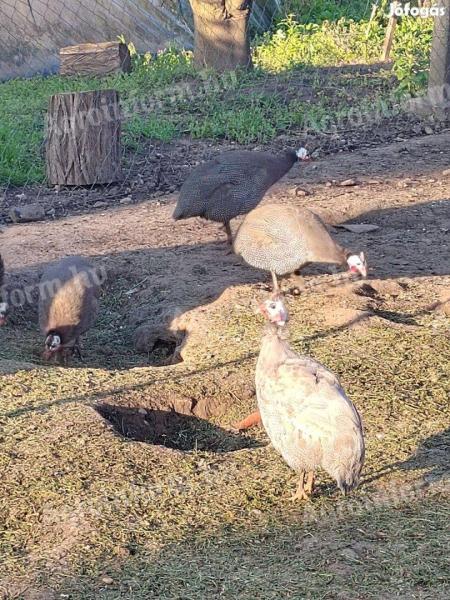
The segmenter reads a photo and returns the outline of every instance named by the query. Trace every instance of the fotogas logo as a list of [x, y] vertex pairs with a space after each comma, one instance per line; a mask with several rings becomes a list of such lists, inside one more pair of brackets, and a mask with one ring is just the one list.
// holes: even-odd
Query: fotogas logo
[[412, 6], [409, 2], [403, 5], [399, 2], [391, 2], [388, 16], [391, 17], [395, 16], [398, 17], [408, 16], [424, 18], [444, 16], [446, 12], [446, 7], [433, 5], [431, 6], [424, 6], [420, 7], [416, 6]]

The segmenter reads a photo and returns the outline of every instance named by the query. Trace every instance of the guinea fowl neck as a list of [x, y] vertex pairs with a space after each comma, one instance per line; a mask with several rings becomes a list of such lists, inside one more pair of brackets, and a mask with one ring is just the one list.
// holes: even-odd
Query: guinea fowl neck
[[286, 157], [290, 162], [292, 164], [296, 163], [298, 159], [298, 157], [295, 151], [291, 150], [288, 150], [284, 152]]
[[259, 368], [264, 372], [268, 373], [282, 363], [286, 356], [289, 347], [286, 338], [287, 336], [286, 327], [280, 327], [269, 322], [264, 329], [258, 361]]
[[263, 333], [263, 338], [275, 338], [280, 340], [284, 340], [288, 337], [287, 326], [281, 326], [271, 322], [267, 322], [264, 328]]

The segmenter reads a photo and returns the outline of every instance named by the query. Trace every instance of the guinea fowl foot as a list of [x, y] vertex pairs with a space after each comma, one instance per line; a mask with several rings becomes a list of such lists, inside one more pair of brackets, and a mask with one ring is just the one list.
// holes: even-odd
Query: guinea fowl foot
[[[291, 501], [295, 501], [299, 500], [301, 501], [310, 499], [310, 495], [308, 493], [307, 489], [305, 489], [305, 484], [304, 480], [305, 478], [305, 474], [306, 473], [302, 472], [300, 474], [300, 478], [296, 492], [291, 496]], [[306, 485], [308, 485], [309, 481], [309, 473], [308, 475], [308, 480]]]
[[262, 423], [261, 422], [261, 417], [259, 411], [255, 411], [255, 412], [251, 414], [241, 421], [233, 425], [233, 429], [240, 431], [248, 429]]
[[293, 277], [294, 285], [290, 290], [291, 294], [295, 295], [299, 295], [304, 292], [305, 292], [307, 288], [306, 283], [303, 277], [297, 274], [296, 273]]

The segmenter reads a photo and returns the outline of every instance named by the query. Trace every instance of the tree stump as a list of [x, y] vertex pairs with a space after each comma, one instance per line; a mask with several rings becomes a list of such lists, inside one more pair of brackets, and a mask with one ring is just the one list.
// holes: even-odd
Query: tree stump
[[190, 0], [194, 16], [194, 27], [195, 31], [194, 44], [194, 63], [198, 68], [210, 67], [220, 71], [233, 70], [240, 66], [248, 68], [252, 66], [250, 46], [248, 31], [248, 26], [252, 5], [252, 0]]
[[79, 186], [110, 183], [122, 180], [120, 139], [121, 131], [119, 100], [118, 92], [114, 90], [90, 91], [89, 92], [56, 94], [50, 97], [47, 120], [46, 165], [48, 184], [53, 185]]
[[104, 42], [100, 43], [88, 43], [72, 46], [65, 47], [60, 49], [60, 75], [80, 75], [93, 76], [106, 75], [122, 71], [127, 72], [131, 71], [131, 60], [129, 51], [126, 44], [118, 42]]

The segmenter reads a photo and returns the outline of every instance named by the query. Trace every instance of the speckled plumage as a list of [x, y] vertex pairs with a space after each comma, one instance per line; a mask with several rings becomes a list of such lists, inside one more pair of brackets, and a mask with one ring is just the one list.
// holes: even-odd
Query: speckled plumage
[[4, 297], [3, 289], [5, 268], [4, 270], [4, 264], [1, 254], [0, 256], [0, 326], [6, 324], [6, 318], [8, 310], [8, 305]]
[[255, 374], [257, 400], [262, 422], [273, 445], [292, 469], [299, 473], [316, 470], [320, 465], [336, 481], [340, 489], [345, 493], [357, 486], [364, 459], [365, 449], [361, 419], [354, 405], [347, 397], [337, 377], [330, 371], [312, 358], [299, 355], [293, 351], [276, 326], [271, 324], [267, 326], [263, 337]]
[[98, 299], [100, 288], [92, 267], [85, 258], [77, 256], [67, 257], [48, 267], [42, 276], [39, 286], [39, 324], [43, 334], [47, 335], [51, 332], [55, 332], [60, 335], [63, 347], [69, 347], [75, 345], [79, 337], [93, 325], [98, 312]]
[[0, 289], [1, 289], [4, 283], [4, 274], [5, 270], [4, 268], [4, 264], [1, 254], [0, 257]]
[[194, 169], [181, 188], [179, 198], [173, 216], [175, 220], [193, 217], [201, 217], [226, 224], [232, 219], [251, 210], [260, 202], [266, 191], [288, 171], [298, 159], [295, 152], [291, 151], [276, 155], [267, 152], [245, 151], [228, 151]]
[[309, 263], [324, 263], [345, 264], [345, 251], [332, 238], [322, 220], [313, 212], [301, 207], [268, 204], [256, 208], [248, 214], [237, 232], [234, 243], [234, 251], [243, 257], [248, 264], [256, 268], [273, 272], [278, 275], [289, 274]]

